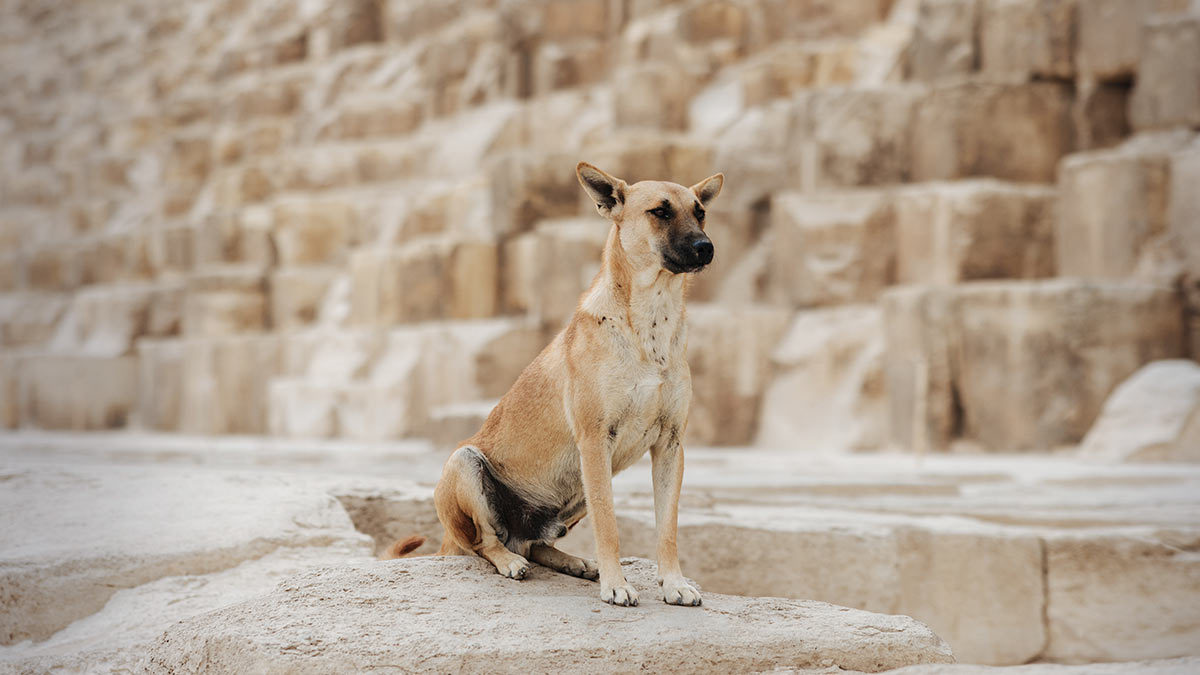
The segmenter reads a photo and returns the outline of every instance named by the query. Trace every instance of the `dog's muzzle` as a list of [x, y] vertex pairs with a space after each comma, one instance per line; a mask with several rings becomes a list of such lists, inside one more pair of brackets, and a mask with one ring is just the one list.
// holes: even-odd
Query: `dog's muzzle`
[[715, 250], [711, 240], [706, 236], [702, 235], [671, 247], [663, 256], [664, 267], [674, 274], [699, 271], [713, 260]]

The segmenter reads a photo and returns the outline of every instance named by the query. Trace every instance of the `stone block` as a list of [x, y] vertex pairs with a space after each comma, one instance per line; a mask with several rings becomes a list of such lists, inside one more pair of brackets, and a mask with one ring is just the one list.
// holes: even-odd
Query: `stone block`
[[613, 98], [615, 109], [614, 119], [618, 126], [684, 131], [687, 127], [688, 104], [695, 92], [696, 86], [695, 78], [691, 74], [663, 64], [639, 64], [618, 70], [613, 76], [614, 80], [621, 83], [621, 93]]
[[575, 215], [579, 213], [582, 192], [574, 168], [577, 162], [574, 155], [521, 151], [506, 154], [498, 158], [489, 169], [492, 217], [491, 228], [497, 235], [504, 236], [526, 231], [540, 219]]
[[321, 307], [329, 290], [335, 279], [341, 275], [341, 269], [337, 267], [321, 266], [307, 266], [281, 269], [271, 274], [269, 286], [270, 300], [270, 325], [275, 330], [290, 330], [312, 324], [317, 321]]
[[824, 188], [890, 184], [909, 181], [914, 152], [912, 124], [926, 90], [916, 85], [885, 85], [877, 87], [821, 90], [796, 99], [791, 154], [800, 161], [801, 187], [807, 190]]
[[242, 335], [214, 338], [186, 338], [184, 348], [182, 409], [179, 429], [188, 434], [261, 434], [267, 432], [269, 406], [268, 389], [271, 378], [280, 370], [281, 360], [280, 338], [272, 335]]
[[919, 0], [914, 31], [907, 55], [906, 79], [932, 81], [945, 78], [966, 76], [976, 70], [979, 59], [976, 45], [979, 32], [981, 7], [985, 0]]
[[1199, 542], [1194, 533], [1175, 536], [1146, 537], [1113, 535], [1106, 537], [1054, 537], [1046, 539], [1046, 599], [1047, 643], [1042, 657], [1058, 661], [1133, 661], [1143, 659], [1195, 655], [1200, 633], [1200, 561], [1194, 553]]
[[711, 166], [721, 168], [702, 172], [706, 164], [686, 168], [687, 172], [681, 178], [665, 173], [658, 176], [639, 174], [639, 178], [670, 180], [689, 185], [719, 170], [726, 176], [722, 193], [714, 206], [734, 212], [751, 209], [768, 201], [772, 193], [792, 186], [796, 181], [797, 170], [794, 154], [780, 149], [788, 148], [794, 132], [792, 103], [785, 101], [776, 101], [763, 106], [748, 108], [733, 120], [727, 128], [715, 135]]
[[1187, 133], [1134, 138], [1116, 149], [1073, 154], [1065, 158], [1060, 166], [1058, 191], [1057, 262], [1059, 274], [1067, 276], [1121, 278], [1132, 275], [1147, 244], [1166, 230], [1167, 209], [1171, 197], [1170, 152], [1186, 139]]
[[1200, 461], [1200, 447], [1185, 449], [1180, 442], [1187, 422], [1200, 408], [1200, 366], [1194, 361], [1179, 359], [1153, 362], [1144, 366], [1119, 385], [1108, 398], [1099, 416], [1081, 443], [1080, 455], [1110, 461]]
[[912, 162], [912, 181], [940, 180], [973, 176], [986, 176], [1020, 182], [1053, 182], [1058, 159], [1072, 149], [1071, 87], [1062, 83], [1051, 82], [1017, 83], [965, 82], [938, 86], [919, 102], [911, 132]]
[[919, 286], [902, 286], [887, 290], [881, 297], [885, 343], [884, 373], [888, 406], [888, 437], [892, 444], [921, 453], [929, 449], [944, 449], [960, 433], [961, 413], [957, 406], [951, 363], [952, 350], [957, 348], [954, 338], [953, 298], [949, 289]]
[[136, 357], [124, 356], [113, 357], [58, 354], [31, 354], [22, 356], [17, 366], [20, 426], [50, 429], [94, 430], [124, 427], [137, 403], [138, 365]]
[[766, 297], [769, 301], [795, 307], [809, 307], [871, 301], [895, 279], [896, 250], [895, 221], [890, 198], [886, 192], [861, 190], [808, 195], [796, 193], [784, 193], [776, 196], [772, 202]]
[[543, 221], [532, 231], [506, 242], [503, 291], [505, 311], [531, 314], [544, 320], [548, 325], [561, 326], [573, 315], [581, 294], [587, 289], [600, 267], [601, 255], [611, 225], [598, 217]]
[[1177, 126], [1200, 127], [1200, 15], [1182, 16], [1163, 15], [1148, 20], [1143, 30], [1135, 83], [1129, 109], [1129, 117], [1135, 129], [1169, 128]]
[[1070, 79], [1074, 77], [1075, 36], [1078, 0], [979, 0], [979, 67], [984, 74], [1030, 80], [1035, 78]]
[[1130, 135], [1131, 129], [1128, 117], [1129, 100], [1132, 88], [1126, 83], [1094, 83], [1082, 82], [1077, 85], [1073, 116], [1075, 131], [1075, 149], [1080, 150], [1099, 149], [1113, 146], [1118, 144]]
[[462, 442], [476, 434], [482, 427], [488, 416], [496, 404], [496, 400], [445, 405], [432, 409], [423, 435], [429, 438], [435, 449], [449, 451], [458, 447]]
[[102, 356], [119, 356], [131, 353], [138, 338], [144, 336], [165, 336], [179, 332], [183, 307], [184, 291], [182, 284], [174, 283], [101, 286], [87, 287], [74, 295], [69, 312], [57, 330], [52, 346], [55, 351]]
[[20, 390], [18, 372], [19, 355], [14, 351], [10, 350], [0, 354], [0, 429], [14, 429], [18, 427], [20, 420], [20, 413], [19, 396]]
[[421, 102], [410, 100], [397, 100], [391, 96], [378, 98], [356, 99], [339, 107], [321, 127], [317, 137], [324, 139], [358, 139], [401, 136], [411, 133], [417, 129], [424, 120], [424, 110]]
[[1055, 271], [1054, 206], [1055, 191], [1048, 187], [1008, 184], [992, 180], [973, 180], [915, 185], [897, 190], [894, 195], [895, 240], [897, 247], [896, 277], [900, 283], [950, 284], [973, 279], [1036, 278], [1053, 276]]
[[1078, 26], [1076, 62], [1079, 75], [1086, 80], [1109, 81], [1122, 81], [1130, 79], [1136, 74], [1139, 58], [1142, 52], [1143, 24], [1151, 14], [1161, 11], [1179, 10], [1186, 7], [1189, 0], [1078, 0]]
[[352, 244], [356, 217], [354, 205], [341, 200], [332, 198], [318, 198], [277, 201], [272, 208], [271, 230], [278, 260], [281, 265], [302, 265], [340, 262], [344, 260], [348, 246]]
[[316, 382], [295, 378], [276, 378], [269, 383], [267, 432], [275, 436], [294, 438], [329, 438], [338, 435], [336, 411], [343, 394], [341, 385]]
[[262, 292], [223, 291], [187, 292], [183, 305], [182, 333], [190, 337], [210, 337], [265, 330], [267, 315], [266, 298]]
[[[632, 130], [610, 135], [585, 144], [581, 154], [591, 163], [631, 184], [643, 180], [668, 180], [685, 185], [691, 185], [715, 173], [712, 146], [706, 142], [674, 134], [657, 133], [645, 130]], [[588, 204], [587, 212], [594, 213], [594, 205]], [[577, 196], [578, 203], [587, 203], [587, 199]], [[570, 179], [577, 181], [572, 170]]]
[[755, 441], [756, 445], [807, 452], [855, 451], [882, 447], [886, 441], [887, 407], [883, 365], [884, 349], [882, 314], [877, 307], [859, 305], [799, 312], [770, 356], [772, 375], [762, 395], [762, 409]]
[[349, 260], [353, 292], [351, 321], [360, 325], [384, 325], [442, 318], [480, 318], [494, 315], [499, 298], [497, 244], [482, 240], [454, 240], [446, 238], [428, 238], [415, 241], [398, 248], [379, 248], [356, 251]]
[[71, 302], [70, 296], [51, 293], [27, 292], [25, 293], [0, 294], [0, 342], [6, 349], [24, 346], [34, 346], [48, 343], [54, 336], [60, 321], [67, 312]]
[[1032, 282], [979, 282], [956, 289], [955, 389], [962, 414], [962, 435], [993, 450], [1045, 450], [1081, 440], [1100, 412], [1106, 398], [1117, 385], [1146, 362], [1183, 355], [1182, 313], [1178, 298], [1169, 288], [1134, 282], [1090, 283], [1076, 279]]
[[692, 395], [685, 442], [695, 445], [743, 445], [751, 442], [758, 427], [762, 394], [771, 374], [770, 356], [787, 327], [791, 312], [782, 309], [755, 307], [738, 309], [694, 303], [688, 309], [688, 356], [692, 378]]
[[137, 342], [138, 370], [138, 401], [136, 418], [137, 426], [143, 429], [158, 431], [179, 431], [184, 388], [184, 358], [186, 353], [184, 341], [176, 339], [142, 339]]
[[1179, 149], [1171, 154], [1169, 167], [1170, 181], [1167, 210], [1168, 228], [1183, 254], [1183, 262], [1186, 275], [1192, 280], [1200, 281], [1200, 191], [1194, 187], [1200, 184], [1200, 138], [1196, 138], [1187, 146]]
[[608, 68], [608, 44], [602, 41], [585, 39], [571, 42], [552, 42], [539, 45], [533, 55], [532, 78], [531, 88], [534, 95], [542, 95], [560, 90], [597, 84], [604, 81], [609, 75]]

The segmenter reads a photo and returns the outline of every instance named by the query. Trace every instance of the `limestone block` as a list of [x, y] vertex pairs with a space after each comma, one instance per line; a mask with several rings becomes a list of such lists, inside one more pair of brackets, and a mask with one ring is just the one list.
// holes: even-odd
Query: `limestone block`
[[769, 301], [795, 307], [809, 307], [871, 301], [895, 279], [896, 248], [895, 223], [890, 197], [885, 192], [861, 190], [816, 194], [782, 193], [773, 199], [771, 209], [771, 244], [769, 248], [766, 297]]
[[280, 265], [296, 265], [334, 263], [344, 260], [347, 248], [353, 241], [352, 237], [356, 227], [354, 205], [341, 200], [328, 198], [296, 199], [275, 202], [272, 211], [272, 237]]
[[390, 384], [379, 384], [371, 382], [356, 382], [340, 387], [342, 394], [335, 412], [338, 433], [343, 437], [362, 440], [378, 440], [400, 438], [414, 435], [424, 428], [423, 408], [420, 404], [420, 392], [415, 383], [397, 381]]
[[692, 43], [702, 43], [720, 41], [729, 44], [731, 48], [740, 53], [752, 48], [751, 41], [756, 38], [760, 27], [759, 7], [749, 3], [739, 3], [720, 0], [708, 0], [683, 9], [678, 18], [677, 28], [679, 37]]
[[292, 378], [276, 378], [270, 382], [268, 392], [268, 411], [267, 432], [274, 436], [297, 438], [326, 438], [336, 436], [338, 431], [336, 412], [342, 393], [341, 386]]
[[53, 348], [57, 351], [86, 354], [96, 356], [121, 356], [132, 352], [135, 340], [143, 336], [164, 336], [179, 332], [185, 290], [180, 283], [101, 286], [88, 287], [74, 294], [68, 316], [60, 325], [53, 342]]
[[979, 10], [979, 56], [980, 70], [987, 75], [1014, 76], [1024, 79], [1043, 78], [1071, 79], [1074, 75], [1074, 57], [1077, 0], [981, 0]]
[[576, 41], [544, 43], [538, 46], [533, 57], [532, 90], [534, 94], [546, 94], [560, 90], [597, 84], [604, 81], [609, 75], [607, 65], [609, 50], [608, 44], [602, 41], [585, 39]]
[[484, 401], [446, 405], [435, 408], [430, 411], [426, 428], [421, 435], [428, 437], [436, 449], [449, 451], [455, 449], [464, 441], [479, 432], [490, 413], [499, 401], [490, 400]]
[[6, 253], [0, 253], [0, 293], [10, 293], [16, 291], [25, 285], [25, 256], [10, 250]]
[[[792, 106], [788, 101], [776, 101], [766, 105], [747, 109], [714, 139], [712, 166], [721, 168], [702, 173], [702, 167], [689, 168], [684, 176], [665, 179], [689, 185], [719, 170], [725, 175], [725, 183], [720, 196], [713, 206], [732, 211], [748, 210], [769, 199], [770, 193], [793, 186], [797, 170], [791, 153], [781, 152], [781, 148], [787, 148], [793, 133]], [[641, 178], [662, 179], [669, 174], [659, 174], [658, 178], [641, 174]]]
[[975, 70], [979, 57], [976, 52], [977, 36], [979, 31], [982, 0], [919, 0], [914, 32], [907, 57], [907, 79], [931, 81], [943, 78], [968, 75]]
[[176, 431], [180, 429], [181, 408], [185, 384], [183, 380], [185, 348], [183, 340], [175, 339], [140, 339], [137, 343], [138, 369], [138, 401], [136, 421], [140, 428], [158, 431]]
[[893, 4], [887, 0], [858, 0], [847, 2], [832, 0], [823, 0], [816, 2], [768, 2], [762, 4], [764, 31], [768, 40], [789, 39], [809, 39], [827, 38], [832, 35], [841, 36], [857, 36], [874, 25], [887, 20]]
[[149, 278], [152, 272], [149, 256], [151, 233], [143, 228], [128, 231], [107, 234], [81, 241], [81, 249], [78, 261], [81, 265], [80, 280], [83, 284], [108, 283]]
[[992, 180], [972, 180], [947, 183], [919, 184], [897, 190], [894, 197], [895, 237], [897, 244], [897, 278], [900, 283], [952, 284], [964, 280], [998, 278], [1036, 278], [1053, 276], [1055, 270], [1054, 211], [1054, 190], [1048, 187], [1008, 184]]
[[953, 334], [953, 300], [949, 289], [923, 286], [903, 286], [887, 290], [882, 296], [883, 329], [886, 345], [884, 367], [888, 406], [888, 435], [891, 443], [917, 452], [945, 448], [959, 431], [961, 413], [957, 408], [951, 363], [952, 349], [957, 349]]
[[20, 421], [18, 365], [19, 357], [16, 352], [11, 350], [0, 354], [0, 429], [16, 429]]
[[621, 93], [614, 98], [616, 124], [622, 127], [638, 127], [669, 130], [686, 130], [688, 105], [696, 89], [695, 78], [688, 73], [663, 64], [639, 64], [634, 66], [621, 69], [613, 74], [614, 80], [621, 83]]
[[878, 87], [820, 90], [796, 100], [792, 153], [801, 163], [802, 185], [805, 189], [888, 184], [908, 181], [913, 153], [912, 123], [925, 90], [915, 85], [884, 85]]
[[[1080, 452], [1082, 456], [1111, 461], [1200, 461], [1200, 447], [1184, 448], [1181, 442], [1182, 433], [1189, 420], [1200, 408], [1200, 366], [1193, 361], [1180, 359], [1153, 362], [1142, 367], [1118, 386], [1108, 398], [1099, 416], [1081, 443]], [[1182, 456], [1175, 453], [1181, 450], [1185, 452]]]
[[21, 426], [54, 429], [93, 430], [124, 427], [137, 402], [138, 366], [136, 357], [122, 356], [117, 357], [56, 354], [32, 354], [21, 357], [18, 367], [18, 403]]
[[26, 266], [27, 283], [31, 289], [53, 291], [74, 289], [83, 282], [83, 248], [78, 245], [60, 244], [37, 245], [28, 255]]
[[1195, 655], [1200, 631], [1200, 563], [1195, 552], [1198, 542], [1194, 534], [1183, 534], [1167, 539], [1114, 535], [1107, 537], [1055, 537], [1046, 539], [1046, 612], [1048, 636], [1044, 658], [1060, 661], [1125, 661]]
[[382, 41], [384, 33], [381, 9], [381, 3], [370, 0], [352, 0], [351, 2], [333, 3], [326, 7], [317, 26], [309, 35], [307, 51], [313, 57], [327, 56], [334, 51], [364, 43]]
[[1071, 116], [1071, 89], [1068, 85], [1052, 82], [1016, 83], [963, 82], [938, 86], [922, 99], [917, 108], [911, 133], [912, 161], [912, 181], [938, 180], [974, 176], [987, 176], [1021, 182], [1053, 182], [1058, 159], [1071, 150], [1073, 139]]
[[189, 292], [184, 301], [182, 332], [189, 337], [208, 337], [260, 331], [266, 327], [267, 308], [263, 292], [219, 291], [205, 292]]
[[234, 433], [266, 433], [268, 418], [268, 387], [270, 379], [280, 368], [280, 344], [277, 335], [246, 335], [214, 338], [188, 338], [185, 342], [183, 377], [184, 386], [180, 430], [189, 433], [211, 434]]
[[[595, 668], [595, 636], [623, 646], [620, 652], [605, 655], [608, 668], [671, 669], [690, 659], [722, 671], [744, 671], [782, 665], [799, 669], [833, 664], [849, 670], [877, 670], [914, 663], [953, 661], [949, 647], [923, 625], [907, 617], [878, 615], [807, 601], [748, 598], [707, 594], [704, 605], [683, 616], [681, 611], [648, 597], [638, 610], [617, 615], [623, 608], [597, 606], [596, 585], [537, 566], [530, 571], [532, 584], [507, 584], [482, 558], [411, 558], [385, 564], [355, 565], [311, 571], [284, 581], [274, 593], [174, 625], [150, 650], [146, 662], [149, 672], [170, 672], [194, 661], [201, 650], [208, 664], [223, 670], [260, 670], [267, 666], [337, 670], [410, 662], [419, 654], [423, 664], [432, 669], [458, 668], [469, 672], [516, 668], [573, 672]], [[481, 612], [507, 626], [467, 649], [458, 635], [479, 622]], [[653, 563], [633, 559], [623, 567], [632, 584], [649, 592], [654, 588]], [[455, 605], [475, 597], [461, 591], [468, 587], [497, 602], [492, 608], [466, 611]], [[337, 645], [296, 657], [281, 646], [315, 638], [323, 645]], [[550, 630], [558, 636], [554, 650], [528, 649]], [[433, 611], [407, 615], [403, 630], [395, 618], [414, 602]], [[329, 620], [331, 616], [351, 617], [351, 624]], [[340, 599], [335, 603], [315, 601], [320, 597]], [[518, 615], [510, 610], [515, 606], [528, 607]]]
[[[668, 180], [685, 185], [691, 185], [717, 172], [713, 158], [714, 148], [707, 142], [687, 137], [641, 130], [633, 130], [607, 136], [585, 145], [581, 152], [591, 163], [629, 183], [645, 180]], [[588, 204], [588, 212], [594, 212], [594, 205]]]
[[1200, 182], [1200, 139], [1194, 139], [1191, 144], [1172, 153], [1169, 166], [1170, 182], [1168, 201], [1168, 227], [1183, 255], [1183, 261], [1186, 273], [1192, 280], [1200, 280], [1200, 190], [1194, 189]]
[[1132, 275], [1146, 244], [1166, 230], [1167, 207], [1171, 198], [1170, 154], [1187, 136], [1186, 131], [1182, 135], [1172, 134], [1135, 138], [1115, 149], [1072, 154], [1061, 162], [1058, 192], [1057, 261], [1059, 274], [1070, 276], [1119, 278]]
[[955, 387], [961, 407], [964, 436], [996, 450], [1042, 450], [1081, 440], [1100, 412], [1103, 402], [1117, 385], [1146, 362], [1183, 355], [1181, 310], [1178, 298], [1170, 289], [1136, 282], [1093, 283], [1076, 280], [1055, 280], [1036, 282], [981, 282], [963, 285], [956, 293], [957, 347]]
[[1078, 0], [1078, 31], [1076, 53], [1076, 63], [1079, 74], [1085, 79], [1105, 81], [1126, 80], [1137, 74], [1139, 58], [1142, 51], [1143, 24], [1153, 12], [1185, 9], [1189, 0]]
[[542, 221], [534, 230], [509, 241], [505, 246], [504, 288], [504, 307], [509, 311], [531, 314], [554, 326], [563, 326], [574, 312], [581, 294], [587, 289], [600, 267], [601, 255], [611, 225], [598, 217]]
[[323, 124], [318, 134], [318, 138], [327, 139], [358, 139], [406, 135], [416, 130], [424, 120], [424, 110], [421, 102], [412, 100], [397, 100], [391, 96], [378, 98], [356, 99], [339, 107], [328, 121]]
[[0, 294], [0, 344], [7, 348], [45, 344], [55, 335], [59, 322], [67, 312], [72, 298], [59, 294], [35, 292]]
[[1086, 150], [1110, 147], [1118, 144], [1129, 136], [1131, 131], [1128, 115], [1128, 107], [1131, 90], [1127, 83], [1094, 83], [1082, 82], [1077, 87], [1073, 115], [1075, 130], [1075, 146], [1077, 150]]
[[569, 154], [520, 151], [505, 154], [494, 162], [489, 171], [493, 231], [502, 236], [526, 231], [539, 219], [574, 215], [578, 213], [582, 193], [574, 168], [578, 160]]
[[1144, 28], [1136, 78], [1129, 110], [1130, 119], [1135, 129], [1147, 129], [1180, 126], [1200, 127], [1200, 16], [1176, 16], [1166, 15], [1149, 19]]
[[861, 305], [799, 312], [771, 356], [772, 375], [762, 397], [762, 409], [755, 441], [757, 445], [813, 452], [860, 450], [881, 447], [885, 442], [887, 415], [883, 366], [884, 346], [881, 311], [877, 307]]
[[340, 268], [325, 266], [306, 266], [278, 270], [270, 275], [270, 324], [274, 330], [289, 330], [314, 323], [328, 291], [335, 278], [341, 274]]
[[353, 289], [352, 322], [361, 325], [384, 325], [441, 318], [479, 318], [494, 315], [499, 297], [497, 247], [494, 242], [479, 240], [455, 240], [447, 238], [428, 238], [415, 241], [398, 248], [374, 248], [357, 251], [351, 255], [350, 268]]
[[688, 356], [692, 378], [692, 396], [685, 442], [695, 445], [738, 445], [750, 443], [757, 429], [763, 392], [771, 373], [770, 355], [787, 327], [790, 314], [787, 310], [757, 307], [739, 308], [693, 303], [688, 309]]

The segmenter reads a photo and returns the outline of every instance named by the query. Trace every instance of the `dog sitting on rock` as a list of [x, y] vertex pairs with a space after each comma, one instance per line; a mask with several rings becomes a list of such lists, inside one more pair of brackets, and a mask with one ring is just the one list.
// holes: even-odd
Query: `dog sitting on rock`
[[[712, 262], [715, 247], [704, 231], [706, 206], [722, 191], [723, 175], [714, 175], [689, 188], [671, 182], [643, 181], [631, 185], [585, 162], [575, 169], [581, 185], [612, 225], [603, 253], [602, 268], [581, 299], [570, 323], [532, 362], [489, 415], [481, 430], [455, 450], [445, 465], [435, 492], [436, 511], [446, 532], [439, 555], [477, 554], [491, 562], [502, 575], [521, 580], [532, 561], [563, 573], [600, 581], [600, 597], [611, 605], [637, 606], [639, 593], [625, 580], [619, 561], [617, 524], [613, 504], [611, 478], [650, 451], [657, 535], [658, 575], [666, 604], [698, 606], [702, 596], [682, 576], [676, 549], [677, 516], [683, 469], [682, 436], [686, 425], [691, 392], [684, 299], [690, 276]], [[553, 544], [590, 511], [593, 517], [598, 563], [564, 553]], [[421, 536], [394, 543], [389, 557], [402, 557], [422, 544]]]

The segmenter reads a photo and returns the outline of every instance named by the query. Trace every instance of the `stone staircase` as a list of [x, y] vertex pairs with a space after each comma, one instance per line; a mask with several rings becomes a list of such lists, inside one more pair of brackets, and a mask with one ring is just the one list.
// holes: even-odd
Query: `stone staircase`
[[1189, 186], [1200, 183], [1200, 102], [1194, 100], [1200, 13], [1185, 0], [856, 0], [849, 2], [590, 0], [327, 2], [307, 3], [129, 0], [100, 7], [8, 3], [0, 46], [10, 67], [1, 71], [0, 318], [0, 425], [11, 428], [152, 430], [372, 439], [430, 435], [446, 439], [470, 427], [569, 316], [596, 267], [605, 229], [577, 187], [572, 165], [585, 158], [626, 179], [665, 178], [688, 183], [720, 169], [728, 179], [709, 226], [719, 255], [693, 288], [691, 356], [696, 385], [691, 443], [788, 445], [823, 450], [950, 446], [962, 442], [994, 450], [1043, 450], [1080, 441], [1111, 389], [1147, 360], [1196, 354], [1200, 204]]

